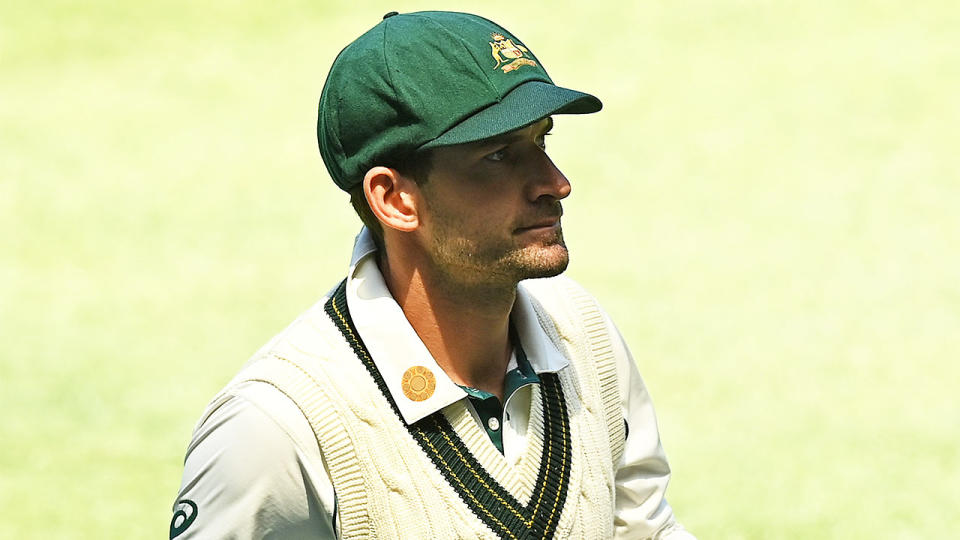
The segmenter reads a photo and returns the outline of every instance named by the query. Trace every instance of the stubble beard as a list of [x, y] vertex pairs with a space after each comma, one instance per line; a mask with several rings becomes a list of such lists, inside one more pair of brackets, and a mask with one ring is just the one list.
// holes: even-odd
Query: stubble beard
[[515, 287], [518, 282], [525, 279], [553, 277], [565, 271], [569, 263], [569, 253], [564, 241], [562, 230], [558, 227], [554, 234], [524, 245], [515, 245], [513, 238], [494, 241], [490, 239], [475, 240], [455, 233], [434, 238], [434, 256], [437, 267], [443, 269], [449, 281], [467, 286], [476, 285]]

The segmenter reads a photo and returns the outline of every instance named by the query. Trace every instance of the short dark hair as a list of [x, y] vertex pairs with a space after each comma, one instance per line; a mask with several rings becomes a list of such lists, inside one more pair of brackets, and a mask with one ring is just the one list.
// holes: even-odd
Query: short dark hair
[[[400, 158], [386, 161], [384, 166], [394, 169], [404, 176], [411, 178], [418, 185], [425, 185], [432, 168], [432, 153], [429, 149], [425, 151], [416, 152]], [[382, 251], [384, 250], [383, 235], [383, 229], [381, 224], [370, 208], [365, 196], [362, 180], [349, 190], [351, 204], [363, 223], [373, 234], [374, 240], [378, 248]]]

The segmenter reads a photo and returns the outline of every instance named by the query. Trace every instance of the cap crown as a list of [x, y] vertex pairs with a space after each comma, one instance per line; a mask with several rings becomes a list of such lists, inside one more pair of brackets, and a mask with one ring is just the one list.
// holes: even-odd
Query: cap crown
[[368, 168], [410, 153], [436, 140], [453, 127], [493, 104], [500, 103], [510, 91], [525, 82], [538, 81], [552, 85], [552, 81], [536, 57], [514, 36], [498, 25], [482, 17], [463, 13], [431, 11], [389, 16], [345, 48], [336, 59], [330, 71], [320, 99], [318, 125], [318, 139], [322, 156], [330, 174], [340, 188], [347, 190], [360, 181]]

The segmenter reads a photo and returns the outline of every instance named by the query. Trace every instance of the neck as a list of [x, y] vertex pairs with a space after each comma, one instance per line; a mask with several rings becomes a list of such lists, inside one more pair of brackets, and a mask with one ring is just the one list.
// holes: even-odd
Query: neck
[[456, 283], [443, 276], [433, 275], [422, 267], [400, 265], [381, 256], [379, 264], [387, 286], [413, 328], [438, 364], [455, 383], [490, 392], [502, 399], [505, 374], [511, 351], [509, 336], [509, 320], [516, 294], [516, 283], [498, 286]]

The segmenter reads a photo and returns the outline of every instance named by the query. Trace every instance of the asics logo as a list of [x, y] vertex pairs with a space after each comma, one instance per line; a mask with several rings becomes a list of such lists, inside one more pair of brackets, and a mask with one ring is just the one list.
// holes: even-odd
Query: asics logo
[[181, 499], [174, 505], [175, 511], [170, 526], [170, 534], [169, 538], [172, 540], [187, 530], [197, 517], [198, 509], [197, 504], [188, 499]]

